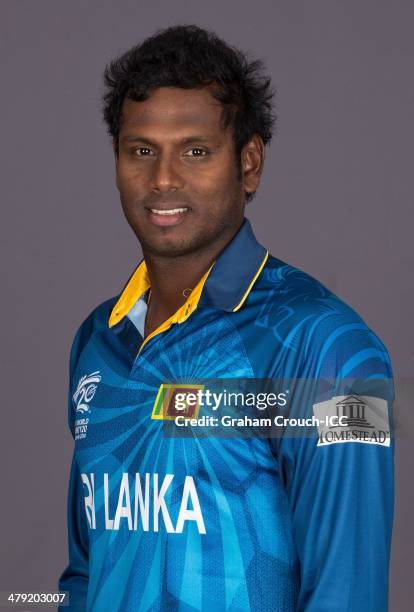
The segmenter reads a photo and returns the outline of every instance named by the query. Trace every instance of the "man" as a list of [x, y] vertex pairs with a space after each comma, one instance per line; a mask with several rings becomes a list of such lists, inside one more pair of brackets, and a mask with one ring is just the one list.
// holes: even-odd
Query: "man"
[[[393, 442], [389, 436], [389, 414], [393, 397], [391, 364], [383, 344], [354, 311], [312, 277], [273, 257], [256, 239], [243, 211], [257, 190], [274, 124], [270, 84], [260, 61], [252, 62], [214, 35], [195, 26], [177, 26], [160, 31], [110, 64], [105, 71], [104, 116], [113, 141], [117, 184], [125, 216], [142, 246], [143, 258], [119, 295], [98, 306], [80, 326], [73, 343], [70, 360], [69, 425], [75, 440], [68, 499], [69, 563], [58, 584], [70, 594], [69, 609], [101, 611], [163, 610], [382, 611], [387, 609], [387, 584], [393, 505]], [[168, 402], [184, 389], [184, 394], [202, 388], [198, 381], [209, 379], [284, 381], [280, 415], [291, 417], [330, 414], [341, 421], [311, 427], [312, 435], [298, 435], [284, 427], [281, 435], [256, 436], [168, 435], [167, 425], [179, 428], [179, 408]], [[187, 396], [186, 415], [202, 415]]]

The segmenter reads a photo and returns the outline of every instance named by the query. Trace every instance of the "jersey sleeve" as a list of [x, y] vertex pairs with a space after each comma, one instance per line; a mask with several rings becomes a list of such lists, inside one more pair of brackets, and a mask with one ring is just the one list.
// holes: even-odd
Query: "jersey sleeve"
[[[309, 612], [385, 612], [388, 608], [388, 579], [394, 496], [394, 441], [388, 428], [389, 439], [385, 443], [364, 413], [353, 414], [347, 426], [331, 430], [315, 427], [314, 435], [285, 435], [279, 443], [281, 473], [286, 487], [291, 508], [294, 540], [300, 565], [300, 587], [297, 610]], [[365, 325], [352, 323], [340, 326], [313, 344], [313, 352], [307, 355], [304, 380], [297, 401], [292, 403], [291, 415], [312, 417], [315, 413], [321, 415], [320, 406], [341, 410], [344, 401], [357, 399], [370, 405], [371, 413], [383, 418], [384, 428], [391, 427], [394, 392], [391, 364], [385, 347], [376, 335]], [[365, 437], [364, 442], [354, 435], [355, 430]], [[386, 414], [379, 414], [385, 408]]]
[[[60, 577], [58, 583], [59, 591], [69, 591], [69, 606], [62, 606], [57, 609], [62, 612], [81, 611], [86, 610], [87, 595], [89, 580], [89, 537], [84, 514], [84, 495], [75, 451], [74, 449], [71, 463], [67, 502], [67, 518], [69, 562]], [[73, 373], [78, 359], [88, 333], [88, 320], [86, 320], [76, 333], [72, 346], [70, 356], [68, 404], [68, 423], [71, 433], [74, 439], [74, 420], [71, 393]]]

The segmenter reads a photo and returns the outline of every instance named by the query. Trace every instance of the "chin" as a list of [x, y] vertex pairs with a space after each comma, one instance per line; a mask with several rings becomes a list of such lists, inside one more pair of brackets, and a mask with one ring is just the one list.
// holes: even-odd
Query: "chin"
[[187, 255], [197, 250], [190, 246], [185, 246], [181, 244], [165, 244], [163, 245], [147, 245], [146, 250], [154, 256], [175, 258], [182, 256]]
[[165, 257], [178, 257], [191, 254], [206, 246], [204, 242], [196, 239], [180, 238], [172, 239], [172, 237], [164, 237], [166, 238], [152, 241], [147, 239], [140, 240], [143, 249], [154, 256]]

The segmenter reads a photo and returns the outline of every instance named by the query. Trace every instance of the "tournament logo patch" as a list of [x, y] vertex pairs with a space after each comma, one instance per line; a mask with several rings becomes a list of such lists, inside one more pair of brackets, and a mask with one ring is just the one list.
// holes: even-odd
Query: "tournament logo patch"
[[97, 387], [102, 378], [99, 371], [95, 371], [88, 375], [83, 375], [79, 380], [76, 390], [73, 395], [72, 398], [75, 404], [75, 413], [83, 418], [76, 418], [74, 425], [74, 440], [80, 440], [85, 439], [87, 434], [89, 419], [85, 414], [90, 413], [90, 409], [89, 404], [95, 395]]
[[184, 416], [190, 418], [197, 418], [200, 407], [200, 402], [198, 396], [198, 391], [204, 389], [204, 385], [188, 384], [161, 384], [152, 411], [151, 419], [162, 420], [173, 420], [178, 416]]
[[101, 381], [101, 376], [99, 371], [96, 371], [90, 374], [82, 376], [79, 381], [75, 392], [73, 395], [73, 400], [76, 405], [76, 412], [89, 412], [89, 403], [94, 396], [99, 382]]
[[318, 430], [318, 446], [323, 446], [338, 443], [355, 442], [390, 446], [390, 433], [388, 409], [388, 402], [380, 397], [350, 395], [346, 396], [337, 396], [325, 401], [313, 405], [314, 416], [319, 419]]

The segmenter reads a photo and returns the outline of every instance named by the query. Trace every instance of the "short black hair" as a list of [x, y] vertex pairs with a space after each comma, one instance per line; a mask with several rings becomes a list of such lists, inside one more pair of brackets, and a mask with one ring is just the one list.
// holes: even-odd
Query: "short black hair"
[[[104, 71], [103, 117], [110, 135], [114, 140], [117, 148], [122, 118], [122, 106], [125, 98], [142, 102], [157, 88], [170, 86], [188, 89], [209, 86], [211, 93], [223, 106], [224, 129], [232, 123], [239, 165], [242, 147], [257, 133], [266, 145], [271, 141], [276, 121], [273, 102], [276, 92], [271, 86], [271, 78], [265, 74], [264, 62], [258, 59], [250, 61], [245, 53], [223, 41], [215, 33], [193, 25], [176, 25], [158, 31], [108, 64]], [[250, 199], [254, 194], [246, 194], [246, 200]]]

